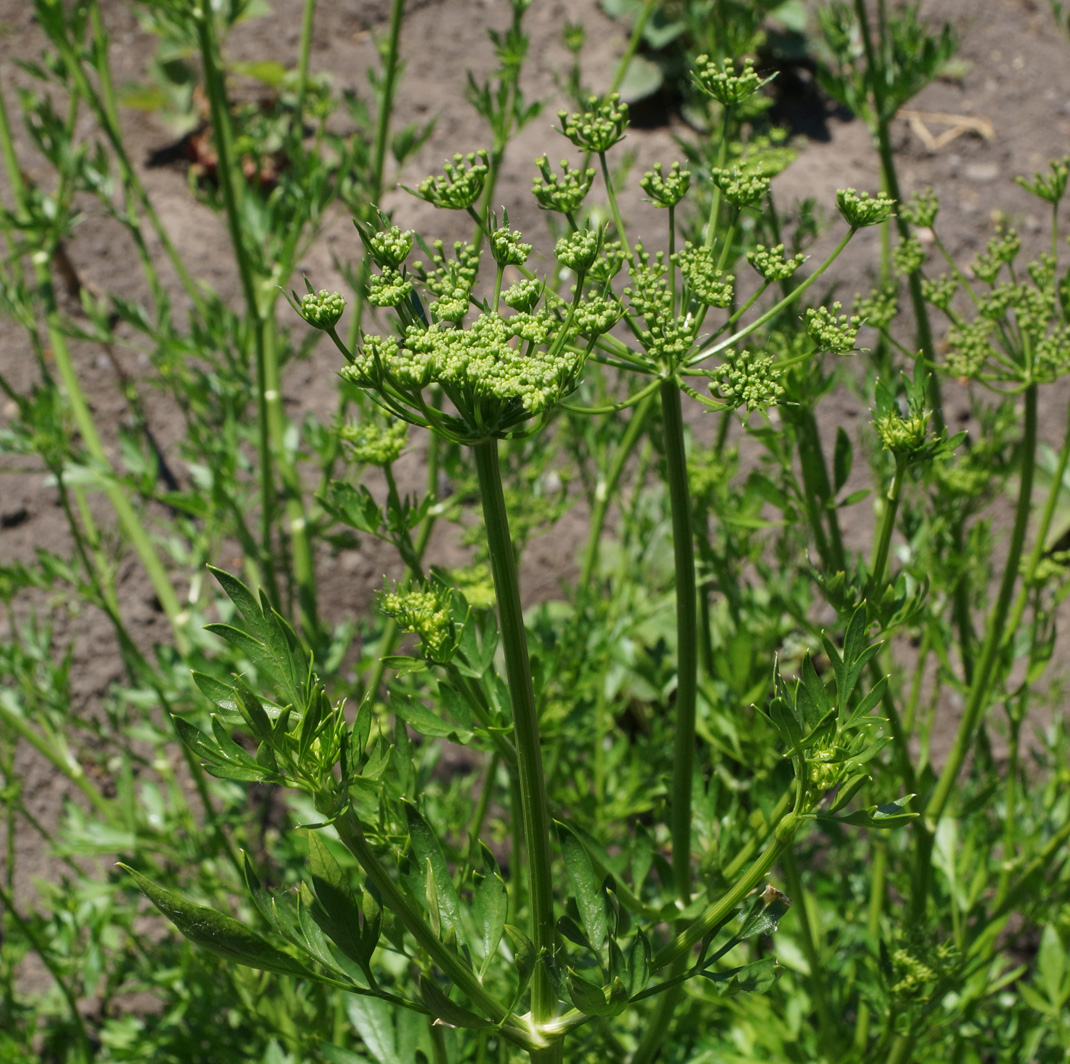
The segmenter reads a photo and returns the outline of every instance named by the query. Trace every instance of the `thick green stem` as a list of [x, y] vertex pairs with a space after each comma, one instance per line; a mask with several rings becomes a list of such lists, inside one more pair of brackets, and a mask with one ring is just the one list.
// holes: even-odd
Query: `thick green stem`
[[674, 884], [678, 903], [685, 908], [691, 901], [691, 825], [692, 789], [695, 748], [695, 718], [697, 691], [698, 642], [697, 594], [690, 492], [688, 483], [681, 396], [675, 380], [665, 380], [660, 387], [666, 456], [666, 478], [669, 490], [672, 522], [675, 576], [677, 637], [677, 677], [672, 794], [670, 814]]
[[404, 0], [393, 0], [386, 46], [380, 50], [383, 65], [380, 80], [379, 97], [377, 101], [376, 127], [371, 191], [374, 198], [373, 202], [378, 205], [382, 195], [390, 125], [399, 71], [399, 44]]
[[591, 515], [588, 539], [585, 549], [579, 580], [580, 589], [589, 587], [597, 562], [602, 533], [604, 529], [609, 507], [616, 494], [616, 490], [625, 466], [642, 434], [653, 406], [653, 396], [649, 395], [637, 406], [629, 422], [616, 453], [605, 477], [600, 477], [596, 487], [595, 504]]
[[996, 603], [990, 616], [969, 696], [952, 748], [926, 810], [929, 827], [933, 830], [944, 812], [966, 757], [977, 726], [991, 695], [991, 685], [1004, 637], [1014, 589], [1019, 577], [1019, 571], [1031, 509], [1037, 438], [1037, 384], [1030, 384], [1024, 394], [1024, 426], [1021, 456], [1020, 483], [1014, 524], [1011, 535], [1005, 567]]
[[906, 466], [906, 460], [898, 453], [895, 457], [895, 471], [884, 501], [879, 534], [874, 546], [874, 553], [871, 561], [867, 597], [872, 600], [879, 596], [883, 588], [890, 549], [891, 540], [894, 529]]
[[[473, 446], [491, 566], [497, 599], [501, 640], [506, 666], [506, 677], [512, 705], [514, 737], [517, 751], [517, 776], [527, 858], [533, 943], [539, 955], [549, 960], [554, 957], [556, 945], [551, 862], [550, 821], [548, 812], [535, 698], [531, 675], [514, 548], [510, 535], [496, 440], [490, 439]], [[532, 979], [532, 1018], [536, 1027], [553, 1018], [557, 1001], [547, 968], [540, 962]]]

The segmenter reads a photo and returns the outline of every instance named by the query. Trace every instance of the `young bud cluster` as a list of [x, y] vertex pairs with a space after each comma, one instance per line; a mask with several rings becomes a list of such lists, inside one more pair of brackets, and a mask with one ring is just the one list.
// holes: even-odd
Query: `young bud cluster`
[[566, 214], [570, 214], [579, 208], [594, 182], [595, 171], [592, 167], [582, 170], [572, 170], [567, 160], [562, 160], [560, 164], [562, 173], [560, 177], [551, 170], [546, 156], [542, 156], [535, 161], [541, 175], [535, 178], [532, 185], [532, 192], [540, 207], [545, 210], [551, 210]]
[[661, 162], [655, 162], [651, 171], [647, 171], [640, 180], [640, 186], [647, 194], [655, 206], [665, 208], [675, 207], [685, 196], [690, 186], [691, 175], [689, 171], [682, 170], [679, 162], [673, 162], [668, 175], [663, 175], [663, 168]]
[[837, 301], [830, 307], [809, 308], [805, 313], [805, 324], [807, 332], [820, 350], [840, 354], [848, 354], [854, 351], [861, 320], [857, 315], [851, 316], [840, 314], [841, 303]]
[[489, 153], [485, 150], [467, 155], [455, 154], [452, 161], [444, 163], [444, 176], [431, 176], [422, 181], [415, 191], [416, 195], [438, 208], [466, 210], [474, 205], [482, 192], [489, 169]]
[[881, 192], [872, 198], [867, 192], [858, 193], [853, 187], [837, 191], [837, 204], [841, 214], [850, 227], [856, 229], [882, 223], [892, 217], [896, 204], [892, 198]]
[[560, 132], [578, 148], [596, 154], [605, 153], [624, 138], [628, 123], [628, 105], [622, 102], [618, 93], [613, 93], [606, 101], [600, 102], [596, 96], [589, 97], [587, 111], [580, 113], [570, 113], [564, 110], [557, 112], [561, 125]]
[[717, 100], [724, 106], [738, 104], [749, 98], [772, 78], [762, 79], [754, 70], [754, 63], [752, 59], [745, 59], [740, 73], [736, 75], [734, 62], [727, 58], [719, 66], [715, 60], [704, 54], [697, 57], [692, 76], [695, 85], [708, 96]]
[[801, 251], [788, 259], [783, 243], [771, 248], [760, 245], [746, 253], [747, 260], [765, 281], [775, 283], [788, 279], [801, 267], [805, 260], [805, 256]]

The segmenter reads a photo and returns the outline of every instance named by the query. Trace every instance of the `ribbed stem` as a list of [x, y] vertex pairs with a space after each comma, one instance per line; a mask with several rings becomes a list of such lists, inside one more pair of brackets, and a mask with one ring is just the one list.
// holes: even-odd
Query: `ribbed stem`
[[[533, 942], [539, 954], [548, 959], [554, 957], [556, 941], [551, 868], [550, 824], [545, 788], [536, 704], [530, 668], [514, 550], [510, 535], [496, 440], [487, 440], [473, 446], [493, 577], [497, 599], [501, 642], [506, 664], [506, 675], [512, 708], [514, 736], [517, 753], [517, 776], [529, 880], [529, 891]], [[532, 982], [532, 1018], [536, 1027], [553, 1018], [557, 1001], [546, 967], [541, 963], [536, 967]]]

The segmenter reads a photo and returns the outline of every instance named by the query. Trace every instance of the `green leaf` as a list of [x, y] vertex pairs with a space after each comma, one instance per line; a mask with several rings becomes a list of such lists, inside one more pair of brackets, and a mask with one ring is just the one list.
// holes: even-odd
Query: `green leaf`
[[1043, 930], [1037, 957], [1038, 982], [1042, 986], [1053, 1006], [1062, 1007], [1070, 995], [1070, 983], [1067, 979], [1067, 950], [1053, 924], [1047, 924]]
[[497, 951], [504, 928], [508, 907], [508, 897], [506, 887], [493, 854], [480, 842], [483, 859], [483, 873], [475, 873], [474, 910], [481, 932], [481, 944], [483, 956], [479, 971], [480, 979], [484, 976]]
[[714, 983], [719, 994], [724, 997], [731, 997], [742, 992], [765, 992], [775, 983], [777, 976], [777, 965], [774, 958], [768, 957], [759, 961], [724, 972], [715, 972], [701, 971], [701, 976]]
[[877, 805], [845, 815], [833, 817], [818, 814], [817, 820], [830, 819], [849, 825], [885, 829], [899, 826], [918, 816], [918, 812], [908, 812], [905, 808], [915, 795], [911, 794], [881, 805]]
[[212, 763], [222, 760], [222, 753], [206, 734], [183, 718], [178, 716], [173, 716], [172, 719], [179, 737], [195, 756], [207, 762]]
[[174, 924], [182, 934], [195, 944], [228, 960], [257, 969], [286, 975], [315, 976], [305, 966], [233, 918], [211, 908], [192, 904], [178, 894], [160, 886], [130, 867], [120, 863], [120, 867], [130, 875], [156, 908]]
[[486, 1020], [451, 1001], [434, 982], [421, 976], [419, 983], [420, 993], [431, 1014], [443, 1022], [453, 1027], [481, 1029], [495, 1026]]
[[323, 911], [318, 915], [313, 909], [313, 915], [322, 929], [345, 955], [360, 965], [370, 985], [376, 984], [370, 968], [371, 951], [361, 931], [362, 911], [346, 875], [317, 832], [309, 832], [310, 865], [315, 895]]
[[378, 1064], [416, 1064], [417, 1049], [423, 1046], [427, 1023], [426, 1018], [416, 1013], [398, 1008], [389, 1002], [372, 997], [360, 996], [351, 998], [346, 1004], [347, 1014], [356, 1028], [368, 1051]]
[[461, 905], [459, 896], [449, 871], [449, 867], [437, 836], [416, 808], [408, 802], [405, 806], [406, 818], [414, 854], [420, 865], [429, 868], [435, 895], [438, 903], [440, 915], [459, 942], [463, 940], [463, 929], [461, 921]]
[[221, 681], [216, 678], [194, 671], [191, 676], [199, 690], [224, 714], [238, 714], [240, 710], [233, 685]]
[[834, 472], [834, 493], [838, 493], [846, 483], [850, 475], [853, 462], [853, 448], [851, 440], [841, 424], [837, 429], [834, 450], [833, 462]]
[[600, 952], [606, 937], [607, 925], [604, 897], [596, 878], [590, 858], [582, 844], [569, 828], [560, 822], [555, 822], [560, 846], [586, 937], [596, 953]]
[[790, 898], [768, 885], [756, 901], [742, 927], [735, 937], [737, 942], [760, 934], [771, 934], [777, 930], [780, 921], [792, 903]]

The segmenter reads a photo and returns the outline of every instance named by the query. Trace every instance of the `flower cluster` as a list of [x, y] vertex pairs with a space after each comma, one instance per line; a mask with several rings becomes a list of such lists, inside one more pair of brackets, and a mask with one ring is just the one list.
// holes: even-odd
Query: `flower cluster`
[[507, 224], [500, 227], [494, 228], [491, 233], [489, 242], [492, 256], [499, 266], [515, 265], [519, 266], [525, 263], [532, 250], [532, 244], [522, 242], [520, 233], [509, 229]]
[[921, 278], [921, 291], [924, 299], [946, 313], [959, 287], [958, 279], [950, 273], [946, 273], [936, 278]]
[[449, 587], [429, 585], [424, 587], [405, 590], [384, 590], [378, 594], [379, 608], [383, 614], [396, 620], [400, 630], [419, 635], [426, 657], [432, 661], [447, 661], [454, 649], [455, 635], [451, 618], [451, 593]]
[[[342, 368], [340, 376], [353, 384], [375, 390], [377, 401], [395, 416], [415, 424], [429, 426], [457, 443], [474, 443], [522, 434], [524, 423], [547, 412], [575, 387], [583, 361], [582, 355], [565, 351], [563, 342], [542, 346], [548, 341], [555, 322], [549, 315], [503, 318], [493, 312], [484, 312], [466, 329], [440, 326], [409, 325], [401, 339], [368, 335], [350, 364]], [[428, 406], [422, 391], [432, 384], [439, 384], [457, 412], [447, 414]], [[514, 340], [525, 324], [541, 326], [530, 335], [529, 349], [520, 349]]]
[[1009, 265], [1014, 261], [1020, 248], [1020, 238], [1014, 229], [1000, 223], [995, 234], [989, 241], [984, 252], [979, 255], [970, 266], [974, 275], [987, 284], [993, 283], [1003, 265]]
[[855, 298], [854, 313], [860, 320], [862, 324], [878, 329], [886, 328], [895, 317], [898, 310], [898, 292], [896, 286], [892, 284], [873, 290], [868, 296]]
[[722, 353], [723, 362], [716, 372], [716, 378], [710, 385], [711, 392], [726, 408], [733, 409], [745, 407], [749, 410], [764, 410], [778, 402], [784, 391], [781, 381], [781, 373], [770, 356], [753, 354], [744, 350], [729, 349]]
[[939, 210], [939, 202], [931, 187], [919, 192], [915, 192], [907, 203], [900, 206], [899, 215], [909, 224], [917, 228], [932, 228]]
[[770, 186], [770, 179], [757, 172], [743, 170], [736, 166], [730, 170], [716, 167], [711, 169], [711, 177], [730, 203], [737, 207], [741, 207], [755, 204], [765, 196]]
[[668, 175], [663, 175], [663, 168], [661, 162], [655, 162], [651, 171], [647, 171], [640, 180], [640, 186], [648, 195], [655, 206], [665, 208], [675, 207], [685, 196], [690, 186], [691, 175], [689, 171], [681, 169], [679, 162], [673, 162]]
[[553, 210], [567, 215], [578, 209], [592, 186], [595, 175], [594, 168], [572, 170], [568, 161], [562, 160], [560, 164], [562, 173], [560, 177], [551, 170], [546, 156], [542, 156], [535, 161], [541, 176], [535, 178], [532, 185], [532, 192], [541, 208], [545, 210]]
[[752, 58], [744, 60], [742, 71], [736, 75], [734, 63], [726, 58], [720, 66], [707, 55], [700, 55], [696, 59], [692, 77], [696, 86], [707, 95], [719, 101], [722, 105], [727, 106], [740, 103], [750, 97], [771, 79], [762, 79], [755, 72]]
[[798, 253], [788, 259], [783, 243], [771, 248], [760, 245], [746, 253], [747, 260], [765, 281], [774, 283], [789, 279], [801, 266], [805, 260], [805, 254]]
[[992, 353], [989, 337], [993, 323], [984, 319], [979, 319], [973, 323], [954, 326], [950, 329], [947, 338], [949, 348], [946, 359], [947, 371], [953, 376], [960, 378], [976, 378], [980, 376]]
[[833, 303], [831, 309], [824, 307], [806, 309], [805, 316], [806, 330], [820, 350], [840, 354], [850, 353], [854, 351], [861, 320], [857, 315], [849, 316], [840, 314], [841, 305], [838, 301]]
[[730, 274], [725, 274], [718, 268], [719, 257], [713, 248], [687, 241], [683, 250], [674, 254], [673, 260], [680, 269], [691, 295], [698, 301], [711, 307], [724, 308], [731, 304], [734, 290], [734, 277]]
[[621, 141], [625, 136], [628, 123], [628, 105], [622, 102], [618, 93], [613, 93], [604, 103], [594, 96], [589, 98], [587, 111], [580, 113], [570, 113], [564, 110], [558, 112], [561, 127], [560, 132], [570, 140], [576, 147], [594, 154], [602, 154]]
[[856, 229], [882, 223], [892, 217], [896, 205], [894, 200], [882, 192], [873, 198], [866, 192], [858, 193], [853, 187], [837, 191], [837, 204], [841, 214], [850, 227]]
[[466, 156], [456, 153], [451, 161], [444, 163], [444, 176], [431, 176], [422, 181], [415, 191], [416, 195], [438, 208], [466, 210], [475, 204], [483, 190], [489, 169], [489, 154], [485, 149], [477, 153], [470, 153]]
[[582, 276], [590, 269], [598, 256], [602, 243], [603, 233], [602, 228], [577, 230], [560, 238], [555, 245], [554, 255], [558, 262], [563, 266]]
[[911, 236], [901, 241], [893, 251], [893, 266], [900, 275], [908, 277], [920, 270], [925, 260], [925, 252], [919, 239], [915, 236]]
[[413, 231], [401, 231], [399, 226], [394, 225], [384, 230], [372, 233], [368, 237], [368, 248], [375, 263], [382, 268], [399, 268], [411, 251], [413, 240]]
[[339, 293], [325, 290], [315, 293], [306, 279], [309, 293], [299, 298], [296, 293], [292, 293], [299, 313], [310, 326], [325, 331], [333, 331], [344, 311], [346, 299]]
[[339, 437], [349, 445], [354, 459], [358, 464], [379, 467], [384, 467], [392, 464], [400, 457], [407, 441], [408, 427], [405, 422], [395, 421], [384, 427], [369, 421], [355, 425], [345, 424], [340, 430]]
[[1032, 182], [1020, 176], [1015, 179], [1019, 185], [1034, 195], [1054, 206], [1061, 200], [1065, 192], [1070, 172], [1070, 156], [1065, 156], [1061, 161], [1052, 160], [1049, 164], [1051, 174], [1047, 175], [1039, 172], [1035, 173]]
[[407, 300], [413, 289], [413, 284], [398, 269], [386, 265], [378, 275], [373, 275], [369, 278], [368, 291], [369, 302], [376, 306], [382, 307], [389, 306], [397, 306]]

